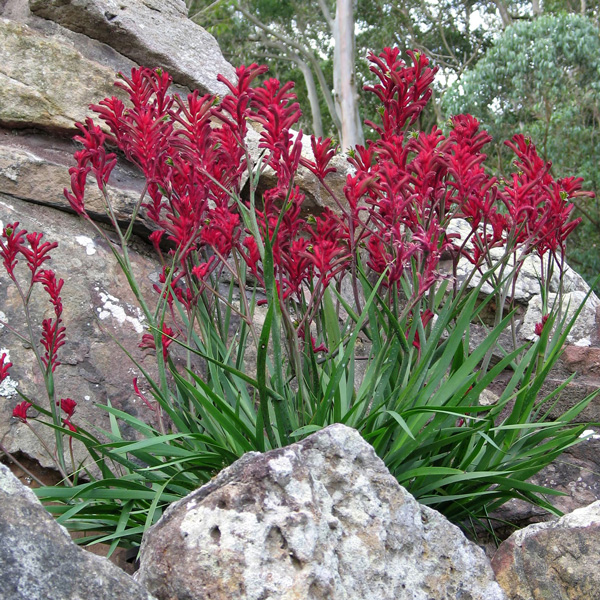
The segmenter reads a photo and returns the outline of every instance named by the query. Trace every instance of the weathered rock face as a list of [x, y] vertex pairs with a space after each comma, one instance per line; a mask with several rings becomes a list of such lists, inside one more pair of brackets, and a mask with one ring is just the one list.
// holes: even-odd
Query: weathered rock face
[[491, 600], [504, 598], [481, 549], [466, 540], [461, 531], [434, 510], [420, 505], [396, 482], [374, 451], [354, 430], [336, 424], [282, 450], [248, 454], [203, 487], [171, 507], [158, 524], [149, 531], [144, 538], [137, 577], [158, 599], [285, 599], [438, 600], [465, 598]]
[[0, 19], [0, 125], [11, 127], [34, 127], [43, 129], [72, 131], [75, 121], [83, 121], [89, 112], [88, 105], [107, 96], [115, 95], [113, 70], [87, 59], [71, 45], [43, 35], [21, 23]]
[[587, 600], [599, 597], [600, 581], [599, 561], [600, 527], [600, 502], [596, 502], [587, 507], [578, 509], [556, 521], [531, 525], [515, 533], [501, 545], [492, 562], [496, 577], [511, 600]]
[[[105, 414], [93, 407], [109, 398], [115, 406], [137, 413], [139, 404], [131, 390], [134, 366], [122, 357], [106, 330], [114, 333], [137, 358], [141, 358], [137, 346], [141, 334], [132, 323], [137, 319], [134, 301], [107, 248], [98, 242], [84, 223], [53, 210], [44, 211], [39, 204], [69, 211], [61, 190], [69, 183], [68, 167], [72, 165], [74, 122], [88, 116], [87, 106], [120, 91], [113, 86], [115, 71], [127, 72], [139, 64], [165, 67], [175, 79], [174, 91], [185, 94], [193, 87], [223, 95], [226, 88], [215, 79], [218, 72], [232, 78], [235, 70], [224, 60], [212, 37], [186, 18], [184, 0], [0, 0], [0, 203], [0, 218], [4, 223], [17, 220], [60, 242], [52, 267], [67, 280], [64, 290], [69, 291], [65, 312], [68, 340], [57, 379], [61, 396], [71, 396], [79, 402], [77, 417], [100, 425]], [[8, 434], [3, 443], [13, 451], [22, 451], [49, 464], [36, 440], [19, 424], [9, 419], [17, 400], [15, 385], [27, 393], [40, 389], [41, 381], [35, 371], [30, 352], [19, 344], [15, 346], [7, 331], [0, 330], [0, 348], [10, 348], [13, 366], [11, 378], [0, 387], [0, 435]], [[125, 223], [145, 184], [135, 169], [121, 159], [111, 178], [113, 208]], [[562, 411], [600, 384], [600, 374], [582, 371], [585, 360], [580, 358], [548, 381], [549, 390], [559, 384], [573, 370], [578, 375], [562, 394], [557, 405]], [[532, 290], [537, 289], [535, 265], [523, 271], [517, 294], [523, 308], [521, 331], [526, 338], [539, 318]], [[572, 451], [580, 475], [564, 483], [565, 491], [580, 489], [580, 481], [589, 482], [582, 494], [570, 494], [574, 503], [589, 502], [597, 487], [588, 474], [599, 470], [587, 451], [580, 457], [580, 446]], [[308, 170], [301, 168], [297, 179], [307, 197], [305, 208], [311, 211], [337, 207]], [[572, 344], [591, 345], [591, 357], [599, 341], [593, 299], [580, 327], [575, 328]], [[158, 266], [140, 245], [131, 251], [139, 276], [150, 296], [152, 277]], [[0, 309], [11, 324], [21, 322], [21, 309], [0, 271]], [[341, 155], [333, 159], [340, 173], [328, 176], [330, 186], [341, 199], [348, 166]], [[90, 186], [85, 202], [92, 218], [104, 219], [104, 208], [99, 194]], [[569, 275], [567, 294], [572, 294], [572, 307], [582, 294], [581, 277]], [[581, 418], [600, 420], [597, 402]], [[147, 233], [153, 226], [142, 215], [138, 232]], [[273, 186], [272, 173], [266, 172], [259, 186]], [[310, 153], [310, 141], [305, 137], [303, 155]], [[563, 479], [555, 473], [549, 473], [548, 483]], [[259, 133], [253, 129], [253, 143], [257, 149]], [[98, 323], [91, 315], [108, 315]], [[36, 316], [45, 316], [41, 306]]]
[[138, 582], [107, 560], [89, 553], [75, 545], [64, 528], [57, 524], [36, 498], [32, 491], [22, 485], [10, 472], [6, 466], [0, 464], [0, 600], [72, 600], [92, 598], [96, 600], [152, 600], [152, 596]]
[[129, 0], [125, 2], [108, 0], [30, 0], [30, 10], [36, 15], [53, 21], [72, 31], [80, 33], [109, 45], [123, 55], [136, 62], [150, 67], [159, 66], [167, 70], [176, 82], [193, 89], [199, 89], [204, 93], [227, 94], [227, 87], [217, 81], [217, 75], [222, 74], [231, 80], [236, 75], [231, 65], [225, 61], [214, 37], [187, 18], [187, 9], [184, 0]]

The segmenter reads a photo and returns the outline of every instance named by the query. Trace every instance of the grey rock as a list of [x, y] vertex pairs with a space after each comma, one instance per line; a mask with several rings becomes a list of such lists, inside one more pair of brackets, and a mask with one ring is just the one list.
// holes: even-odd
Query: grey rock
[[[354, 169], [343, 154], [338, 153], [332, 159], [328, 166], [336, 169], [335, 173], [328, 174], [325, 180], [328, 190], [324, 187], [310, 170], [302, 166], [298, 168], [295, 181], [306, 197], [303, 206], [303, 210], [313, 213], [319, 213], [326, 207], [339, 214], [342, 212], [340, 206], [346, 207], [347, 203], [343, 190], [346, 183], [347, 175], [352, 173]], [[254, 122], [249, 122], [248, 132], [245, 140], [250, 154], [254, 162], [258, 161], [263, 150], [259, 147], [261, 126]], [[262, 173], [259, 185], [260, 189], [264, 190], [277, 185], [276, 174], [272, 167], [267, 167]], [[311, 143], [310, 136], [302, 135], [302, 156], [309, 160], [314, 160]], [[299, 134], [292, 130], [291, 134], [295, 136]]]
[[[519, 341], [531, 340], [535, 338], [534, 327], [541, 319], [540, 274], [548, 269], [546, 264], [543, 270], [540, 259], [537, 255], [529, 255], [524, 260], [517, 277], [514, 292], [514, 301], [526, 307], [525, 315], [517, 330]], [[568, 339], [570, 343], [582, 346], [588, 346], [597, 340], [596, 316], [600, 301], [592, 292], [587, 299], [584, 308], [576, 321]], [[571, 317], [583, 301], [589, 291], [589, 287], [583, 278], [565, 263], [562, 282], [563, 306], [569, 307], [568, 313]], [[464, 239], [471, 231], [470, 225], [462, 219], [454, 219], [448, 227], [448, 232], [459, 235], [459, 239]], [[550, 306], [557, 296], [560, 286], [559, 269], [555, 267], [550, 279], [548, 301]], [[457, 267], [457, 279], [460, 284], [471, 274], [474, 266], [464, 257], [459, 260]], [[488, 295], [493, 292], [493, 287], [485, 281], [481, 287], [481, 294]], [[470, 288], [480, 284], [482, 277], [477, 271], [470, 281]], [[497, 261], [503, 256], [503, 249], [492, 249], [491, 254], [492, 258]]]
[[152, 596], [135, 580], [106, 559], [89, 553], [75, 545], [64, 528], [57, 523], [39, 502], [32, 491], [21, 484], [5, 465], [0, 464], [0, 600], [124, 600], [152, 600]]
[[229, 79], [235, 79], [234, 69], [224, 58], [213, 36], [187, 18], [187, 11], [183, 0], [130, 0], [123, 2], [112, 0], [30, 0], [30, 8], [33, 14], [53, 21], [69, 29], [105, 43], [123, 55], [141, 65], [151, 67], [161, 67], [168, 71], [177, 83], [207, 93], [224, 95], [227, 91], [227, 87], [217, 81], [217, 74], [223, 74]]
[[[586, 299], [589, 288], [564, 292], [562, 299], [562, 304], [566, 312], [566, 316], [569, 322], [583, 303], [583, 306], [567, 338], [567, 342], [582, 347], [591, 345], [597, 331], [596, 319], [597, 311], [600, 306], [600, 299], [593, 293]], [[520, 336], [524, 339], [532, 340], [537, 338], [534, 326], [542, 320], [542, 298], [539, 294], [532, 297], [529, 302], [520, 331]], [[550, 306], [557, 300], [557, 293], [550, 293], [547, 301]]]
[[600, 540], [600, 500], [587, 507], [578, 509], [556, 521], [534, 524], [516, 532], [501, 545], [492, 561], [496, 576], [510, 600], [592, 600], [600, 598], [599, 544]]
[[86, 58], [74, 47], [57, 39], [49, 38], [21, 23], [0, 19], [0, 125], [6, 127], [30, 128], [54, 131], [73, 131], [76, 120], [83, 122], [90, 113], [88, 106], [107, 96], [118, 95], [114, 88], [114, 71]]
[[[23, 135], [18, 136], [0, 133], [0, 194], [34, 203], [39, 203], [72, 213], [70, 206], [63, 193], [64, 188], [70, 189], [71, 182], [68, 168], [74, 165], [72, 143], [59, 140], [52, 140], [52, 146], [48, 147], [50, 141], [47, 136]], [[121, 223], [128, 223], [144, 188], [144, 180], [140, 173], [121, 160], [111, 175], [109, 195], [114, 214]], [[86, 210], [92, 219], [105, 222], [107, 218], [104, 198], [98, 189], [95, 181], [90, 174], [85, 195]], [[135, 231], [148, 233], [157, 227], [147, 216], [143, 209], [139, 214]]]
[[251, 452], [220, 473], [215, 479], [169, 508], [163, 517], [144, 537], [137, 577], [158, 599], [275, 599], [398, 600], [453, 600], [463, 598], [492, 600], [504, 598], [482, 550], [467, 540], [460, 530], [431, 508], [419, 505], [394, 479], [374, 451], [357, 432], [342, 425], [333, 425], [289, 447], [261, 454]]

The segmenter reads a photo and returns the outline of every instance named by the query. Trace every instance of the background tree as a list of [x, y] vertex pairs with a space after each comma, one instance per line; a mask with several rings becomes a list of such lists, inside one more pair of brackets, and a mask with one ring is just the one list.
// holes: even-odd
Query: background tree
[[[363, 85], [374, 82], [365, 59], [369, 51], [379, 52], [383, 47], [396, 43], [401, 49], [418, 49], [427, 53], [441, 67], [442, 75], [436, 84], [435, 96], [437, 100], [422, 118], [421, 126], [434, 123], [442, 118], [438, 102], [450, 80], [459, 77], [466, 68], [484, 55], [501, 23], [494, 5], [487, 5], [470, 0], [444, 0], [438, 3], [430, 3], [423, 0], [409, 0], [401, 2], [387, 0], [218, 0], [189, 0], [190, 16], [215, 35], [228, 59], [233, 63], [261, 61], [269, 65], [271, 74], [282, 79], [295, 79], [300, 103], [304, 108], [303, 129], [317, 135], [332, 135], [342, 140], [346, 137], [349, 142], [362, 139], [361, 124], [364, 118], [373, 118], [376, 109], [375, 100], [362, 91]], [[352, 28], [355, 34], [355, 50], [344, 53], [347, 65], [343, 65], [335, 49], [342, 46], [341, 39], [336, 43], [341, 15], [345, 15], [346, 37]], [[342, 106], [349, 98], [352, 102], [347, 112], [351, 117], [341, 117]], [[352, 139], [342, 133], [342, 125], [351, 125]], [[348, 77], [346, 84], [341, 81], [342, 75]], [[350, 91], [343, 92], [345, 84]]]
[[[544, 159], [553, 163], [553, 172], [557, 177], [575, 176], [584, 177], [586, 188], [598, 192], [600, 188], [598, 169], [600, 152], [600, 35], [592, 19], [581, 14], [544, 15], [529, 21], [516, 22], [505, 30], [482, 59], [451, 88], [444, 99], [446, 115], [468, 112], [479, 118], [494, 137], [493, 151], [496, 155], [498, 172], [502, 174], [508, 166], [509, 151], [501, 142], [519, 131], [531, 137]], [[600, 207], [597, 199], [577, 202], [578, 211], [585, 217], [583, 226], [579, 228], [569, 252], [569, 261], [591, 280], [600, 270]]]

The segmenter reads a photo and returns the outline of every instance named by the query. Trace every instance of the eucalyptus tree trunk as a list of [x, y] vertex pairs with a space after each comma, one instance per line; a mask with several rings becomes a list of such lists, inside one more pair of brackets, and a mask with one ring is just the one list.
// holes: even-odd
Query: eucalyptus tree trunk
[[502, 0], [493, 0], [499, 12], [502, 22], [504, 28], [505, 28], [512, 24], [513, 20], [508, 10], [507, 4]]
[[321, 112], [316, 83], [310, 66], [299, 57], [295, 62], [302, 72], [307, 88], [308, 98], [311, 109], [312, 118], [313, 134], [317, 137], [323, 137], [324, 134], [323, 129]]
[[334, 96], [338, 113], [341, 123], [341, 149], [345, 151], [364, 141], [361, 121], [358, 106], [358, 94], [356, 85], [355, 66], [355, 47], [354, 14], [353, 0], [337, 0], [336, 7], [336, 15], [333, 23], [334, 51]]

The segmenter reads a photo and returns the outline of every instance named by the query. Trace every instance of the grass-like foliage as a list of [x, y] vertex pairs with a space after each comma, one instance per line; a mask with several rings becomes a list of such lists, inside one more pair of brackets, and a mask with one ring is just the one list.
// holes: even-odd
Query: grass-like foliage
[[[52, 378], [65, 333], [62, 324], [61, 281], [43, 265], [53, 246], [11, 224], [4, 229], [0, 244], [5, 267], [27, 306], [38, 281], [50, 296], [57, 318], [45, 322], [41, 344], [29, 336], [46, 379], [51, 410], [36, 405], [40, 420], [56, 429], [56, 449], [48, 449], [64, 475], [64, 484], [36, 490], [61, 523], [115, 546], [137, 545], [168, 504], [192, 491], [245, 453], [282, 447], [335, 422], [354, 427], [370, 442], [396, 478], [422, 502], [435, 507], [457, 523], [480, 518], [513, 497], [554, 510], [545, 497], [553, 492], [526, 481], [579, 439], [585, 425], [572, 424], [593, 397], [584, 399], [557, 420], [549, 418], [561, 388], [544, 397], [541, 391], [578, 313], [568, 320], [561, 293], [550, 294], [551, 280], [561, 281], [565, 243], [574, 226], [569, 199], [582, 193], [578, 179], [554, 180], [530, 141], [518, 135], [508, 144], [516, 154], [514, 175], [505, 183], [489, 177], [484, 169], [486, 134], [469, 114], [454, 117], [450, 134], [413, 130], [428, 99], [435, 71], [422, 54], [412, 53], [410, 66], [401, 61], [395, 48], [370, 57], [375, 84], [368, 88], [381, 100], [381, 124], [370, 123], [378, 139], [351, 152], [343, 199], [329, 185], [335, 146], [331, 140], [311, 139], [312, 157], [303, 156], [302, 135], [291, 130], [300, 115], [291, 87], [272, 79], [252, 88], [263, 67], [240, 67], [223, 100], [192, 93], [185, 99], [169, 95], [170, 77], [160, 70], [138, 69], [117, 83], [130, 97], [127, 105], [114, 96], [93, 107], [109, 129], [108, 135], [90, 119], [81, 128], [71, 189], [64, 191], [74, 210], [107, 241], [137, 297], [149, 330], [140, 344], [156, 353], [156, 377], [131, 358], [145, 382], [134, 380], [133, 387], [153, 418], [146, 422], [106, 405], [110, 430], [87, 428], [74, 417], [76, 401], [56, 398]], [[535, 341], [519, 345], [514, 320], [514, 284], [526, 258], [536, 256], [544, 313]], [[157, 226], [150, 239], [164, 265], [154, 298], [143, 298], [130, 265], [128, 244], [139, 209]], [[110, 175], [117, 158], [107, 147], [116, 148], [143, 172], [148, 183], [128, 229], [121, 229], [110, 201]], [[300, 168], [310, 169], [337, 208], [304, 218], [304, 196], [294, 181]], [[102, 192], [119, 241], [115, 243], [87, 215], [84, 194], [89, 174]], [[66, 465], [64, 437], [84, 443], [90, 460], [86, 466]], [[497, 403], [482, 407], [478, 398], [503, 372], [510, 374]], [[15, 408], [15, 417], [34, 430], [27, 398]], [[483, 343], [470, 344], [473, 326], [486, 329]], [[123, 438], [123, 423], [138, 433], [136, 440]], [[510, 348], [499, 343], [502, 332], [512, 332]], [[490, 302], [495, 306], [495, 322], [485, 325]], [[19, 275], [18, 260], [30, 267], [28, 276]], [[451, 232], [457, 220], [462, 221], [463, 236]], [[4, 358], [0, 360], [0, 379], [9, 373]], [[276, 183], [265, 191], [265, 176]], [[470, 275], [459, 278], [466, 262]], [[260, 132], [248, 131], [252, 121]]]

